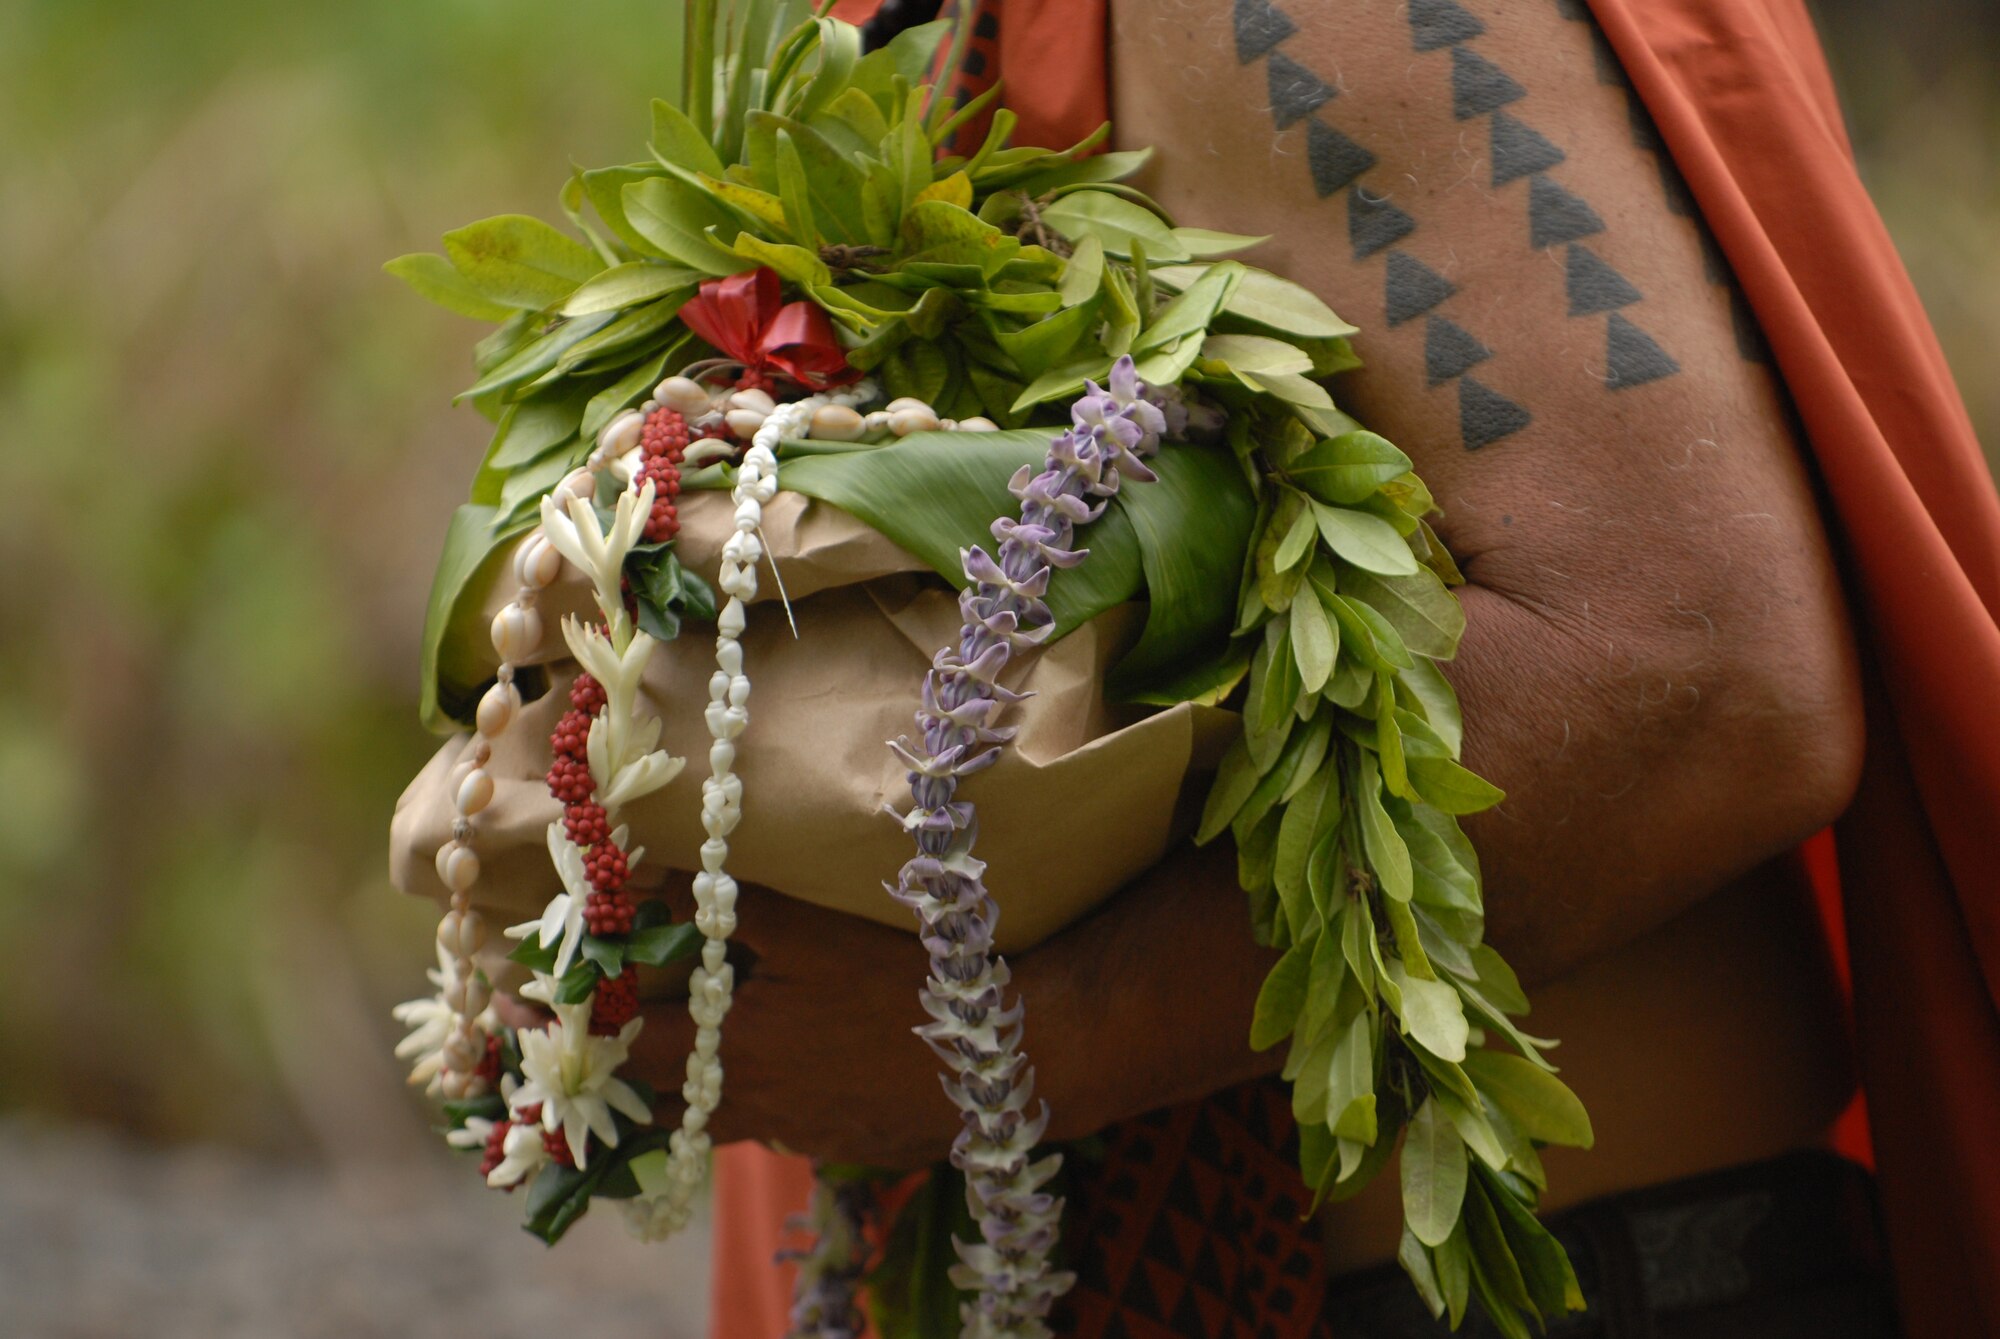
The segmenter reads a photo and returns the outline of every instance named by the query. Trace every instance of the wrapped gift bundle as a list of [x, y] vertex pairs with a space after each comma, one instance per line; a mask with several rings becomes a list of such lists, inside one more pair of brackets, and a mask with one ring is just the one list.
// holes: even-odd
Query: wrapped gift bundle
[[[1012, 991], [1004, 956], [1058, 933], [1185, 841], [1233, 840], [1250, 933], [1283, 953], [1259, 996], [1248, 1046], [1286, 1045], [1303, 1180], [1318, 1198], [1353, 1194], [1397, 1158], [1407, 1223], [1400, 1259], [1432, 1310], [1457, 1322], [1476, 1303], [1507, 1333], [1581, 1305], [1568, 1261], [1534, 1217], [1545, 1143], [1589, 1143], [1588, 1117], [1514, 1018], [1528, 1002], [1483, 933], [1478, 861], [1456, 820], [1501, 798], [1458, 761], [1462, 723], [1443, 672], [1464, 625], [1429, 494], [1404, 453], [1339, 409], [1328, 383], [1359, 363], [1349, 327], [1315, 294], [1233, 257], [1263, 241], [1180, 224], [1124, 181], [1146, 152], [1102, 152], [1109, 128], [1062, 152], [1009, 145], [1011, 111], [937, 96], [967, 37], [930, 24], [865, 53], [858, 30], [791, 0], [688, 0], [674, 96], [656, 101], [646, 159], [573, 174], [560, 196], [567, 230], [519, 214], [479, 221], [388, 267], [431, 300], [493, 324], [462, 397], [495, 422], [491, 447], [445, 537], [424, 639], [423, 717], [449, 740], [402, 798], [391, 834], [396, 882], [442, 902], [432, 994], [399, 1007], [413, 1081], [443, 1100], [449, 1137], [497, 1188], [525, 1188], [526, 1226], [552, 1243], [599, 1199], [648, 1239], [686, 1224], [705, 1175], [742, 882], [912, 931], [911, 972], [961, 1125], [951, 1154], [977, 1227], [950, 1267], [966, 1335], [1039, 1335], [1070, 1278], [1052, 1263], [1062, 1210], [1026, 1051], [1029, 1028], [1090, 1025], [1038, 1015]], [[822, 1198], [820, 1243], [801, 1264], [795, 1334], [852, 1334], [868, 1250], [850, 1170]], [[668, 982], [696, 1026], [677, 1105], [622, 1071], [649, 993]], [[502, 987], [546, 1010], [538, 1026], [505, 1026], [492, 1005]], [[679, 921], [658, 892], [670, 873], [690, 881], [694, 915]]]

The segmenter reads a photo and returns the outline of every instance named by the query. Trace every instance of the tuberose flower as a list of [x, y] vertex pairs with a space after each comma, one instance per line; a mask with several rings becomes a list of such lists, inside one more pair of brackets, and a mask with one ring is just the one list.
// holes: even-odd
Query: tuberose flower
[[516, 1113], [539, 1103], [542, 1129], [562, 1132], [577, 1167], [586, 1167], [588, 1137], [594, 1135], [606, 1147], [616, 1147], [619, 1141], [613, 1110], [638, 1123], [650, 1123], [651, 1113], [635, 1091], [615, 1076], [644, 1020], [632, 1018], [615, 1037], [592, 1036], [589, 1031], [590, 1004], [554, 1004], [556, 1019], [545, 1028], [520, 1031], [517, 1035], [522, 1057], [523, 1082], [510, 1098], [510, 1110]]

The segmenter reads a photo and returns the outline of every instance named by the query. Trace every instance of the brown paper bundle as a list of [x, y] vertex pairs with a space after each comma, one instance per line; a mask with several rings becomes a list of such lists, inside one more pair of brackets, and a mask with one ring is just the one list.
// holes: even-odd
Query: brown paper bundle
[[[912, 918], [882, 888], [911, 853], [910, 839], [883, 809], [909, 797], [905, 772], [884, 741], [912, 731], [921, 680], [935, 650], [958, 639], [956, 594], [919, 561], [847, 513], [796, 494], [780, 493], [764, 511], [764, 537], [790, 600], [796, 639], [772, 581], [763, 582], [742, 640], [752, 690], [750, 722], [734, 763], [744, 785], [744, 817], [731, 839], [730, 871], [737, 879], [899, 928], [914, 929]], [[1009, 712], [1018, 734], [996, 765], [966, 780], [961, 793], [982, 815], [976, 853], [989, 864], [986, 881], [1004, 912], [996, 934], [1002, 951], [1021, 951], [1076, 920], [1162, 857], [1180, 835], [1175, 816], [1241, 727], [1233, 712], [1188, 704], [1152, 711], [1105, 703], [1103, 678], [1136, 634], [1138, 608], [1110, 610], [1048, 648], [1016, 659], [1004, 683], [1033, 696]], [[545, 832], [562, 811], [544, 784], [551, 734], [575, 672], [555, 623], [562, 614], [592, 612], [587, 586], [572, 568], [542, 599], [552, 691], [530, 704], [494, 747], [495, 801], [478, 819], [482, 903], [511, 922], [533, 918], [556, 889]], [[702, 717], [715, 648], [707, 626], [692, 622], [655, 653], [644, 682], [650, 706], [665, 722], [661, 746], [690, 761], [681, 778], [628, 809], [633, 843], [646, 849], [635, 882], [699, 867], [699, 782], [710, 741]], [[449, 838], [453, 812], [446, 780], [471, 737], [449, 740], [400, 798], [392, 827], [392, 878], [404, 892], [442, 897], [431, 856]], [[732, 519], [727, 494], [693, 492], [683, 499], [679, 558], [689, 570], [712, 578]], [[489, 565], [486, 615], [511, 597], [511, 560]]]

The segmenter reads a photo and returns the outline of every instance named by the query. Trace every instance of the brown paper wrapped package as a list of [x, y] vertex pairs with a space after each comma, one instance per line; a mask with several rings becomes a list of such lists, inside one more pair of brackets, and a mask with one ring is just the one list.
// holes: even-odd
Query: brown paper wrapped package
[[[913, 916], [882, 889], [912, 852], [911, 840], [883, 807], [909, 801], [905, 772], [884, 741], [911, 732], [921, 679], [935, 650], [957, 639], [957, 598], [919, 561], [845, 512], [794, 493], [780, 493], [765, 510], [764, 533], [797, 619], [795, 640], [766, 565], [743, 639], [752, 718], [735, 757], [745, 799], [727, 867], [737, 879], [912, 931]], [[1112, 609], [1045, 650], [1016, 657], [1005, 683], [1035, 696], [1009, 710], [1018, 733], [998, 764], [966, 780], [959, 794], [976, 802], [982, 820], [975, 853], [987, 862], [986, 882], [1003, 911], [996, 933], [1003, 951], [1020, 951], [1074, 921], [1162, 857], [1177, 835], [1174, 811], [1191, 778], [1206, 777], [1239, 727], [1231, 712], [1185, 704], [1147, 714], [1103, 702], [1103, 674], [1132, 639], [1140, 609]], [[509, 923], [533, 918], [556, 890], [545, 830], [561, 809], [544, 785], [550, 735], [575, 672], [556, 621], [563, 612], [593, 613], [584, 580], [569, 566], [541, 604], [553, 690], [528, 706], [494, 748], [495, 800], [476, 820], [480, 903]], [[646, 855], [634, 879], [698, 867], [700, 789], [710, 740], [702, 721], [715, 645], [703, 625], [655, 652], [645, 683], [650, 705], [664, 720], [662, 747], [689, 760], [681, 776], [624, 814]], [[392, 824], [392, 878], [404, 892], [443, 897], [432, 860], [454, 817], [445, 779], [470, 741], [462, 734], [448, 741], [402, 795]], [[695, 492], [683, 498], [680, 560], [712, 581], [732, 514], [727, 495]], [[511, 549], [483, 573], [489, 618], [512, 594]]]

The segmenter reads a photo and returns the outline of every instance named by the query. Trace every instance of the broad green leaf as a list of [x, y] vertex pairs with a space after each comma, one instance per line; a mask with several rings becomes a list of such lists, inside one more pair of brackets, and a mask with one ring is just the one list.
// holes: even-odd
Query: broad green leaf
[[1060, 164], [1024, 178], [1013, 187], [1032, 197], [1063, 187], [1085, 183], [1114, 181], [1129, 176], [1140, 169], [1153, 156], [1154, 150], [1150, 147], [1137, 150], [1114, 151]]
[[1405, 1136], [1400, 1161], [1405, 1225], [1422, 1244], [1432, 1247], [1442, 1246], [1457, 1224], [1466, 1189], [1468, 1173], [1465, 1144], [1447, 1118], [1441, 1114], [1434, 1100], [1427, 1099], [1412, 1117]]
[[1524, 1135], [1542, 1143], [1587, 1149], [1595, 1143], [1592, 1125], [1583, 1104], [1563, 1082], [1544, 1069], [1523, 1058], [1492, 1049], [1481, 1049], [1470, 1052], [1461, 1063], [1481, 1093], [1504, 1112]]
[[[1500, 1223], [1497, 1210], [1488, 1197], [1482, 1179], [1475, 1177], [1469, 1186], [1464, 1203], [1464, 1218], [1472, 1251], [1474, 1283], [1507, 1308], [1516, 1308], [1535, 1315], [1534, 1304]], [[1489, 1305], [1488, 1314], [1509, 1338], [1528, 1339], [1528, 1330], [1510, 1310], [1499, 1311]]]
[[1255, 1006], [1249, 1042], [1254, 1051], [1267, 1050], [1290, 1033], [1305, 1002], [1311, 953], [1311, 945], [1296, 942], [1272, 969], [1261, 987]]
[[[1226, 306], [1227, 312], [1284, 333], [1309, 338], [1338, 338], [1357, 334], [1358, 330], [1338, 317], [1323, 301], [1304, 287], [1262, 270], [1250, 269]], [[1156, 279], [1178, 289], [1194, 281], [1200, 267], [1185, 264], [1155, 270]]]
[[1407, 972], [1399, 961], [1390, 960], [1388, 970], [1402, 996], [1401, 1019], [1407, 1034], [1440, 1060], [1456, 1063], [1465, 1059], [1469, 1028], [1457, 989], [1448, 982], [1426, 979]]
[[394, 258], [383, 266], [385, 272], [401, 280], [420, 296], [455, 313], [488, 322], [504, 322], [518, 308], [489, 297], [445, 258], [431, 253], [417, 253]]
[[600, 313], [590, 316], [563, 319], [553, 330], [526, 344], [470, 387], [460, 392], [455, 400], [466, 400], [531, 382], [553, 368], [564, 353], [610, 324], [614, 318], [611, 313]]
[[1285, 471], [1292, 482], [1324, 502], [1346, 505], [1357, 504], [1411, 468], [1409, 458], [1386, 439], [1367, 431], [1352, 431], [1320, 442], [1303, 455], [1288, 464]]
[[1294, 374], [1308, 372], [1312, 366], [1311, 358], [1295, 346], [1270, 337], [1242, 334], [1211, 334], [1204, 341], [1201, 356], [1202, 360], [1222, 363], [1235, 373]]
[[[1243, 274], [1243, 267], [1234, 262], [1223, 262], [1205, 267], [1205, 273], [1159, 311], [1145, 327], [1132, 346], [1135, 355], [1167, 347], [1204, 331]], [[1199, 357], [1201, 341], [1197, 341], [1185, 365], [1191, 365], [1194, 357]]]
[[799, 120], [809, 120], [849, 87], [849, 82], [862, 55], [862, 33], [854, 24], [823, 16], [817, 22], [819, 37], [817, 45], [818, 59], [814, 74], [794, 111]]
[[1069, 308], [1059, 313], [1029, 324], [1016, 331], [1001, 332], [994, 338], [1025, 376], [1038, 377], [1055, 365], [1067, 362], [1079, 344], [1091, 334], [1098, 321], [1097, 304], [1093, 302]]
[[1338, 649], [1337, 633], [1316, 593], [1308, 591], [1292, 600], [1290, 608], [1290, 629], [1292, 646], [1304, 690], [1316, 694], [1324, 687], [1333, 670]]
[[777, 195], [741, 183], [728, 181], [704, 175], [699, 179], [703, 188], [721, 202], [745, 216], [747, 221], [777, 236], [797, 236], [787, 219], [784, 201]]
[[[1137, 680], [1158, 668], [1178, 666], [1205, 646], [1221, 646], [1232, 612], [1230, 593], [1209, 575], [1243, 551], [1255, 506], [1239, 473], [1221, 452], [1169, 444], [1152, 461], [1160, 481], [1126, 487], [1084, 537], [1092, 557], [1078, 568], [1056, 574], [1048, 599], [1061, 633], [1146, 589], [1150, 594], [1146, 632], [1114, 673], [1114, 680]], [[783, 485], [845, 509], [885, 534], [956, 584], [963, 583], [959, 551], [974, 544], [989, 545], [992, 518], [1018, 510], [1006, 484], [1022, 464], [1039, 468], [1049, 446], [1046, 431], [1023, 431], [981, 434], [916, 434], [872, 450], [797, 459], [786, 466]]]
[[1412, 861], [1414, 900], [1429, 906], [1440, 907], [1475, 916], [1483, 914], [1476, 874], [1461, 864], [1448, 844], [1418, 816], [1402, 817], [1410, 810], [1404, 807], [1395, 818], [1397, 829], [1404, 839]]
[[918, 193], [917, 204], [929, 200], [938, 200], [969, 211], [973, 202], [973, 190], [969, 179], [962, 170], [934, 181]]
[[1269, 235], [1251, 236], [1191, 227], [1175, 227], [1172, 231], [1176, 240], [1188, 254], [1198, 258], [1217, 256], [1254, 247], [1270, 239]]
[[1458, 602], [1432, 571], [1422, 567], [1408, 576], [1379, 576], [1363, 571], [1350, 572], [1342, 582], [1343, 592], [1367, 602], [1396, 629], [1408, 651], [1433, 660], [1449, 660], [1454, 656], [1465, 626], [1465, 615]]
[[1292, 935], [1302, 937], [1311, 918], [1307, 872], [1307, 864], [1322, 835], [1322, 803], [1331, 769], [1315, 765], [1306, 773], [1304, 783], [1282, 814], [1274, 857], [1273, 877]]
[[627, 938], [625, 955], [630, 961], [656, 967], [693, 955], [701, 946], [704, 937], [692, 922], [673, 925], [660, 925], [633, 931]]
[[420, 664], [421, 687], [420, 714], [426, 727], [438, 733], [449, 733], [470, 718], [478, 690], [488, 671], [477, 649], [486, 643], [476, 607], [465, 596], [479, 572], [511, 552], [511, 541], [528, 528], [525, 524], [498, 531], [492, 527], [498, 513], [494, 507], [465, 505], [456, 509], [445, 535], [428, 602]]
[[1337, 1136], [1365, 1144], [1376, 1142], [1374, 1099], [1374, 1038], [1378, 1020], [1371, 1012], [1362, 1009], [1347, 1023], [1330, 1058], [1327, 1094], [1328, 1124]]
[[[1385, 672], [1408, 670], [1414, 663], [1393, 627], [1365, 602], [1343, 596], [1325, 597], [1329, 611], [1340, 624], [1343, 644], [1356, 653], [1356, 658], [1368, 671]], [[1340, 692], [1338, 681], [1329, 687], [1329, 695], [1351, 710], [1356, 710], [1375, 687], [1374, 678], [1364, 674], [1358, 693], [1351, 700]], [[1349, 658], [1343, 657], [1343, 669], [1349, 664]]]
[[524, 215], [501, 215], [446, 233], [443, 240], [450, 262], [477, 290], [497, 303], [525, 309], [540, 309], [558, 302], [603, 268], [603, 261], [587, 247], [540, 220]]
[[1356, 798], [1364, 848], [1370, 865], [1384, 891], [1398, 900], [1408, 901], [1414, 893], [1409, 851], [1382, 804], [1379, 776], [1373, 756], [1362, 751]]
[[1064, 306], [1073, 307], [1087, 302], [1096, 296], [1103, 282], [1104, 266], [1104, 249], [1101, 240], [1091, 235], [1078, 243], [1068, 260], [1060, 285], [1060, 293]]
[[623, 213], [631, 228], [664, 256], [709, 275], [724, 276], [753, 268], [755, 263], [729, 251], [711, 241], [705, 230], [713, 225], [733, 236], [736, 230], [720, 206], [705, 197], [699, 189], [669, 175], [632, 181], [623, 187], [621, 199]]
[[1434, 1320], [1442, 1318], [1446, 1311], [1446, 1302], [1434, 1268], [1430, 1252], [1414, 1234], [1406, 1222], [1399, 1244], [1397, 1259], [1414, 1286]]
[[1441, 1247], [1435, 1248], [1432, 1258], [1439, 1286], [1444, 1298], [1449, 1323], [1455, 1331], [1463, 1319], [1469, 1298], [1470, 1274], [1470, 1255], [1464, 1228], [1461, 1222]]
[[1411, 668], [1402, 671], [1398, 677], [1398, 687], [1409, 694], [1421, 708], [1424, 719], [1441, 740], [1452, 757], [1458, 757], [1462, 747], [1463, 727], [1455, 692], [1436, 664], [1428, 659], [1418, 658]]
[[1494, 1006], [1510, 1014], [1526, 1016], [1530, 1011], [1530, 1004], [1514, 972], [1497, 950], [1486, 944], [1477, 944], [1469, 950], [1469, 956], [1482, 991]]
[[708, 141], [679, 108], [661, 99], [655, 99], [652, 104], [652, 149], [664, 160], [689, 171], [720, 178], [724, 165]]
[[508, 407], [484, 464], [503, 471], [527, 464], [557, 445], [576, 436], [583, 407], [591, 395], [603, 385], [602, 381], [569, 378]]
[[694, 289], [705, 276], [695, 271], [642, 260], [623, 264], [602, 272], [576, 289], [563, 304], [562, 315], [577, 316], [621, 309], [678, 291]]
[[1098, 238], [1110, 254], [1129, 258], [1134, 241], [1143, 245], [1146, 255], [1157, 260], [1187, 260], [1190, 253], [1174, 238], [1171, 229], [1155, 213], [1131, 202], [1103, 191], [1082, 191], [1067, 195], [1045, 208], [1040, 215], [1044, 223], [1075, 243], [1090, 235]]
[[1383, 575], [1409, 575], [1418, 571], [1418, 564], [1408, 545], [1389, 523], [1369, 513], [1313, 501], [1312, 507], [1323, 538], [1330, 549], [1343, 560], [1365, 571]]
[[1253, 762], [1242, 736], [1237, 736], [1224, 756], [1211, 787], [1194, 839], [1196, 845], [1205, 845], [1228, 827], [1261, 781], [1263, 773]]
[[1295, 409], [1333, 411], [1334, 407], [1329, 393], [1314, 380], [1294, 373], [1239, 371], [1235, 372], [1237, 379], [1252, 389], [1275, 397]]
[[795, 241], [817, 254], [821, 240], [819, 223], [816, 219], [810, 198], [810, 187], [793, 137], [782, 127], [775, 132], [779, 194], [788, 231]]
[[1284, 573], [1294, 567], [1311, 552], [1313, 540], [1317, 533], [1316, 523], [1309, 509], [1301, 506], [1296, 509], [1296, 515], [1272, 551], [1271, 564], [1274, 573]]
[[768, 242], [748, 232], [737, 234], [733, 244], [735, 252], [755, 265], [768, 266], [781, 277], [806, 287], [831, 285], [831, 272], [815, 251], [797, 245]]
[[1579, 1282], [1563, 1248], [1531, 1211], [1492, 1174], [1481, 1173], [1482, 1186], [1499, 1219], [1505, 1237], [1520, 1268], [1523, 1281], [1536, 1309], [1546, 1318], [1560, 1317], [1567, 1312], [1583, 1310], [1585, 1305]]
[[914, 263], [953, 264], [976, 266], [981, 274], [991, 274], [1021, 251], [1019, 240], [986, 223], [967, 210], [945, 200], [932, 198], [916, 201], [903, 213], [899, 231], [904, 266]]
[[1410, 759], [1409, 766], [1412, 783], [1428, 803], [1445, 813], [1454, 815], [1474, 813], [1489, 809], [1504, 799], [1504, 792], [1454, 761], [1447, 759]]

